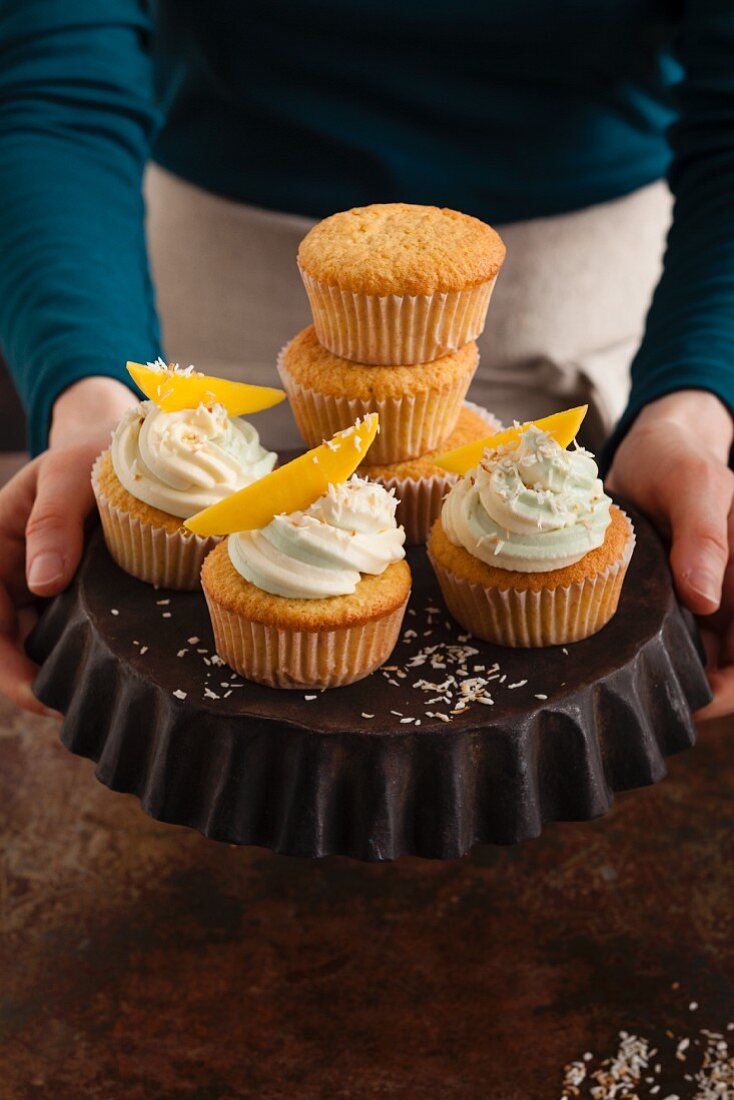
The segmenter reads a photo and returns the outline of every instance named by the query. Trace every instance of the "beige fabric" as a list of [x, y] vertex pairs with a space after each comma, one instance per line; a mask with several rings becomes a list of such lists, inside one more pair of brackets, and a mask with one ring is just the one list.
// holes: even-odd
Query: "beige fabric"
[[[591, 401], [585, 440], [596, 449], [625, 405], [629, 363], [641, 336], [648, 304], [657, 279], [671, 210], [670, 196], [664, 184], [656, 183], [618, 200], [566, 215], [497, 227], [507, 246], [507, 259], [499, 277], [480, 344], [481, 364], [469, 396], [506, 421], [544, 415], [564, 404]], [[313, 222], [301, 217], [261, 210], [216, 197], [151, 165], [146, 178], [150, 256], [168, 358], [209, 371], [262, 384], [279, 385], [275, 364], [280, 347], [311, 320], [307, 300], [296, 266], [296, 247]], [[289, 410], [282, 406], [258, 416], [257, 423], [267, 447], [297, 446], [301, 441]]]

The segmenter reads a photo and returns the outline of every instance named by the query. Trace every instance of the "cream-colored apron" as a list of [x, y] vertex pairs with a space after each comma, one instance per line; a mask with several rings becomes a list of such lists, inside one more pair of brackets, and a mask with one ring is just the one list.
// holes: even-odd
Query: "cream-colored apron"
[[[670, 195], [664, 183], [656, 183], [623, 198], [573, 213], [497, 227], [507, 246], [507, 257], [496, 286], [480, 344], [481, 362], [469, 396], [507, 422], [544, 415], [565, 405], [590, 402], [585, 439], [596, 450], [623, 409], [627, 397], [629, 364], [640, 339], [652, 291], [659, 277], [663, 247], [671, 213]], [[308, 303], [295, 265], [298, 243], [313, 223], [306, 218], [254, 208], [214, 196], [151, 165], [146, 180], [148, 242], [167, 358], [208, 371], [261, 384], [279, 384], [274, 362], [281, 347], [310, 321]], [[282, 449], [301, 442], [287, 405], [257, 416], [257, 425], [266, 444]]]

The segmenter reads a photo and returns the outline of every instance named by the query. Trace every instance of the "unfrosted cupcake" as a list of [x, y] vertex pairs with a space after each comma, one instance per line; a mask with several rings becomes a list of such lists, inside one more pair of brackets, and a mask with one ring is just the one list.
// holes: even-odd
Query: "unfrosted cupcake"
[[510, 646], [543, 646], [578, 641], [600, 630], [614, 614], [634, 545], [634, 532], [628, 517], [605, 496], [593, 456], [582, 449], [565, 451], [546, 433], [531, 425], [513, 444], [487, 453], [479, 466], [459, 480], [449, 493], [430, 534], [428, 552], [449, 610], [465, 629], [480, 638]]
[[447, 451], [484, 439], [493, 432], [502, 429], [500, 421], [485, 409], [465, 401], [453, 431], [438, 449], [406, 461], [382, 465], [370, 463], [359, 468], [361, 475], [380, 484], [389, 491], [393, 492], [398, 501], [396, 516], [406, 533], [406, 544], [413, 545], [426, 542], [432, 525], [440, 513], [442, 502], [448, 490], [457, 480], [457, 476], [436, 465], [434, 461], [438, 453]]
[[295, 337], [282, 351], [278, 361], [278, 370], [300, 432], [308, 444], [313, 446], [371, 412], [378, 412], [380, 420], [380, 433], [370, 449], [370, 461], [383, 464], [403, 461], [440, 447], [455, 427], [463, 400], [478, 365], [478, 351], [475, 343], [466, 344], [459, 350], [428, 363], [412, 365], [378, 366], [356, 363], [337, 356], [319, 343], [314, 326], [309, 326]]
[[360, 207], [331, 216], [313, 227], [299, 246], [298, 263], [312, 309], [318, 341], [336, 355], [362, 363], [387, 365], [425, 363], [458, 349], [481, 335], [493, 286], [506, 252], [498, 233], [476, 218], [454, 211], [430, 206], [395, 203]]
[[124, 415], [114, 431], [110, 448], [101, 454], [93, 467], [92, 482], [108, 549], [118, 565], [133, 576], [158, 586], [180, 589], [199, 588], [199, 575], [204, 557], [220, 540], [216, 537], [199, 537], [182, 526], [182, 521], [272, 471], [277, 455], [262, 448], [256, 429], [243, 418], [230, 418], [222, 405], [217, 404], [167, 413], [151, 401], [144, 401]]
[[278, 515], [264, 528], [231, 535], [205, 559], [201, 579], [212, 621], [217, 654], [243, 677], [268, 685], [283, 688], [329, 688], [351, 683], [368, 675], [388, 658], [396, 643], [410, 593], [411, 575], [403, 554], [404, 533], [395, 522], [395, 499], [379, 486], [357, 477], [331, 488], [304, 511]]

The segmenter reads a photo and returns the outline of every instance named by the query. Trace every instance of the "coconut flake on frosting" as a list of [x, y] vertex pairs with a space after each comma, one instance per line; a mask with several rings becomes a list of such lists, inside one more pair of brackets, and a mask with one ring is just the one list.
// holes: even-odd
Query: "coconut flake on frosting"
[[111, 447], [112, 464], [118, 479], [134, 497], [169, 514], [186, 519], [264, 476], [273, 469], [277, 456], [260, 445], [258, 431], [241, 417], [230, 418], [222, 405], [214, 404], [173, 412], [164, 412], [153, 401], [144, 401], [124, 415], [113, 432]]
[[259, 588], [271, 594], [291, 598], [315, 599], [354, 593], [362, 574], [380, 575], [391, 564], [404, 558], [405, 532], [395, 521], [396, 497], [379, 485], [356, 476], [339, 485], [333, 485], [306, 510], [276, 516], [264, 529], [237, 533], [228, 538], [229, 559], [239, 574]]
[[462, 546], [475, 557], [499, 568], [524, 572], [545, 572], [571, 565], [602, 544], [610, 520], [609, 509], [611, 501], [604, 491], [593, 456], [581, 447], [566, 451], [546, 432], [532, 425], [514, 443], [486, 452], [479, 466], [459, 480], [445, 499], [442, 511], [442, 526], [452, 544]]

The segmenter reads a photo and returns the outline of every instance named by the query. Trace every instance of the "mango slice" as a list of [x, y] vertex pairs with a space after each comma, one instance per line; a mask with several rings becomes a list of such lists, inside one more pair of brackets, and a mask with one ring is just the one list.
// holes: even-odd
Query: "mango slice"
[[198, 536], [222, 535], [265, 527], [276, 515], [304, 510], [327, 491], [330, 484], [338, 484], [347, 480], [363, 460], [378, 430], [379, 420], [377, 413], [371, 413], [348, 428], [339, 432], [332, 438], [220, 502], [201, 511], [185, 521], [184, 525]]
[[216, 402], [224, 406], [230, 417], [245, 415], [269, 408], [283, 401], [287, 395], [280, 389], [258, 386], [205, 375], [197, 372], [187, 373], [171, 369], [159, 370], [133, 362], [127, 362], [127, 368], [134, 381], [147, 398], [153, 401], [165, 412], [175, 412]]
[[485, 450], [515, 442], [528, 427], [535, 426], [547, 432], [563, 447], [567, 447], [576, 436], [588, 409], [588, 405], [583, 405], [514, 427], [502, 431], [477, 442], [470, 443], [433, 459], [434, 463], [449, 472], [462, 475], [479, 465]]

